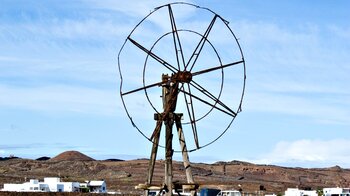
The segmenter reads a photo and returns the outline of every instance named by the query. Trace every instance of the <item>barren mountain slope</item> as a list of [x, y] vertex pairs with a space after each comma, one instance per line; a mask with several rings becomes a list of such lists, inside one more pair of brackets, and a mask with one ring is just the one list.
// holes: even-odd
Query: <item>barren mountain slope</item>
[[[192, 166], [195, 180], [203, 187], [214, 187], [224, 189], [241, 189], [246, 192], [252, 192], [264, 190], [268, 193], [281, 193], [288, 187], [310, 188], [315, 189], [325, 187], [350, 187], [350, 170], [337, 167], [318, 169], [290, 168], [267, 165], [256, 165], [248, 163], [236, 161], [230, 162], [219, 162], [212, 164], [193, 163]], [[109, 190], [120, 191], [123, 193], [141, 193], [141, 191], [134, 189], [135, 185], [145, 182], [148, 165], [148, 160], [116, 161], [95, 161], [57, 160], [53, 159], [45, 161], [40, 161], [24, 159], [10, 159], [12, 160], [0, 161], [0, 187], [4, 183], [21, 183], [32, 178], [40, 179], [41, 180], [45, 177], [51, 177], [58, 176], [62, 178], [62, 181], [79, 181], [105, 179]], [[160, 160], [156, 163], [154, 179], [154, 184], [161, 184], [164, 176], [164, 161]], [[174, 162], [174, 181], [185, 182], [186, 178], [183, 165], [179, 162]]]

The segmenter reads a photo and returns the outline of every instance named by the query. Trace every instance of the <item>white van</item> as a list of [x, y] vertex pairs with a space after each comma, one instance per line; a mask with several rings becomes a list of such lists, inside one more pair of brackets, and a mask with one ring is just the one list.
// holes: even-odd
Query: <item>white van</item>
[[240, 192], [236, 190], [224, 190], [226, 191], [221, 191], [216, 195], [219, 196], [241, 196], [241, 192]]

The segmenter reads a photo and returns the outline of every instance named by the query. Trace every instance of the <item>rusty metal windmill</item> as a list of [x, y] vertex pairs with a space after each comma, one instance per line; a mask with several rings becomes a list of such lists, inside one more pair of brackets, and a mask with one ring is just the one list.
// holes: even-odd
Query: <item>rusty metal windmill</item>
[[[241, 109], [245, 86], [246, 74], [244, 57], [238, 40], [229, 26], [227, 21], [210, 9], [187, 3], [180, 2], [168, 4], [156, 8], [140, 21], [129, 34], [119, 52], [118, 57], [118, 66], [121, 80], [120, 93], [124, 108], [133, 126], [148, 140], [152, 143], [152, 147], [146, 183], [138, 186], [146, 190], [145, 195], [152, 185], [154, 168], [159, 146], [165, 149], [165, 170], [164, 183], [159, 187], [167, 192], [166, 195], [172, 195], [172, 190], [177, 189], [179, 184], [173, 183], [173, 172], [172, 161], [174, 152], [181, 152], [183, 160], [187, 181], [181, 184], [184, 189], [188, 188], [193, 194], [198, 185], [194, 180], [188, 154], [215, 142], [226, 132]], [[177, 147], [173, 141], [173, 127], [175, 123], [179, 142]], [[156, 120], [156, 127], [151, 129], [150, 122]], [[231, 85], [225, 85], [224, 81], [228, 81]], [[165, 131], [161, 132], [164, 124]]]

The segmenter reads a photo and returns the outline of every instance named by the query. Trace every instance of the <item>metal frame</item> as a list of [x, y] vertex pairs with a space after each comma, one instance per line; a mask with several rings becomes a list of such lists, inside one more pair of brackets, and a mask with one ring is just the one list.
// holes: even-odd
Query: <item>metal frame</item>
[[[183, 157], [184, 166], [186, 170], [187, 184], [194, 188], [199, 187], [194, 183], [188, 153], [210, 145], [224, 135], [241, 109], [245, 89], [246, 73], [245, 62], [241, 47], [235, 35], [228, 25], [228, 22], [210, 9], [194, 5], [194, 4], [180, 2], [168, 4], [158, 7], [139, 22], [127, 37], [118, 54], [118, 66], [121, 80], [120, 89], [120, 95], [126, 112], [133, 126], [148, 140], [153, 143], [149, 165], [146, 184], [138, 186], [146, 190], [145, 195], [148, 189], [152, 184], [153, 173], [158, 149], [158, 147], [165, 148], [165, 178], [163, 186], [160, 188], [167, 190], [167, 195], [172, 195], [173, 188], [177, 186], [172, 183], [172, 157], [174, 152], [181, 152]], [[120, 55], [123, 50], [126, 43], [130, 43], [147, 54], [143, 67], [143, 81], [141, 87], [125, 92], [123, 92], [123, 81], [122, 70], [120, 60]], [[167, 8], [171, 25], [171, 31], [165, 33], [159, 37], [149, 49], [145, 47], [132, 37], [135, 30], [152, 14], [162, 8]], [[147, 136], [137, 127], [128, 110], [124, 99], [129, 95], [143, 90], [149, 103], [155, 112], [156, 126], [152, 135]], [[202, 9], [210, 12], [214, 15], [208, 26], [203, 34], [187, 29], [177, 29], [176, 22], [172, 8], [173, 5], [180, 5], [193, 6], [198, 9]], [[208, 36], [217, 20], [222, 21], [230, 32], [235, 40], [240, 52], [241, 60], [236, 61], [225, 64], [222, 63], [220, 55], [208, 38]], [[243, 66], [243, 86], [238, 108], [235, 112], [227, 105], [220, 100], [223, 89], [224, 77], [224, 68], [238, 65]], [[196, 123], [205, 118], [212, 110], [217, 110], [226, 114], [232, 118], [225, 129], [213, 140], [205, 144], [200, 145], [198, 137]], [[165, 37], [172, 35], [175, 55], [176, 53], [176, 65], [172, 65], [153, 52], [153, 50], [157, 43]], [[211, 72], [217, 70], [221, 70], [221, 83], [218, 95], [213, 94], [200, 84], [195, 81], [196, 76]], [[192, 71], [205, 44], [209, 44], [219, 61], [220, 65], [194, 72]], [[162, 65], [171, 73], [171, 76], [163, 74], [160, 82], [150, 84], [146, 84], [145, 80], [148, 60], [150, 57]], [[179, 32], [186, 32], [195, 34], [201, 38], [195, 49], [186, 63], [185, 61]], [[150, 99], [147, 91], [148, 89], [162, 86], [163, 104], [163, 111], [158, 111]], [[181, 118], [183, 114], [175, 113], [176, 104], [178, 97], [182, 92], [186, 103], [186, 106], [189, 122], [181, 123]], [[196, 148], [192, 149], [187, 149], [184, 135], [182, 128], [182, 124], [190, 124], [191, 126]], [[203, 116], [197, 118], [193, 103], [193, 99], [211, 107]], [[172, 147], [173, 133], [172, 129], [175, 122], [177, 130], [181, 149], [180, 151], [174, 151]], [[165, 147], [159, 144], [161, 128], [163, 123], [165, 126]], [[191, 89], [195, 89], [203, 94], [198, 96], [193, 94]], [[215, 103], [211, 103], [200, 97], [205, 96]]]

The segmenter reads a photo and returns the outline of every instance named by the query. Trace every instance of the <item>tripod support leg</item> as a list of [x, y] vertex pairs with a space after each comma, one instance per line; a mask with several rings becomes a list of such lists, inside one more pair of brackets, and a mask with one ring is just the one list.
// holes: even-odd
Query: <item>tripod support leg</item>
[[[160, 135], [162, 124], [163, 122], [160, 120], [158, 120], [156, 126], [156, 127], [153, 134], [154, 134], [153, 141], [152, 150], [149, 162], [147, 178], [147, 183], [149, 186], [152, 182], [153, 174], [156, 160], [158, 147]], [[148, 196], [148, 190], [149, 189], [145, 190], [145, 196]]]
[[[177, 114], [175, 118], [175, 121], [177, 129], [179, 140], [182, 153], [183, 161], [187, 179], [187, 183], [194, 183], [194, 181], [191, 167], [188, 154], [185, 138], [182, 127], [181, 120], [181, 115]], [[196, 195], [196, 191], [191, 191], [191, 195]]]
[[185, 138], [182, 128], [181, 121], [180, 123], [180, 118], [176, 118], [176, 124], [179, 140], [182, 153], [182, 156], [185, 169], [186, 173], [187, 181], [189, 183], [194, 183], [194, 181], [191, 167], [188, 154], [187, 149]]
[[173, 136], [172, 131], [172, 129], [174, 121], [173, 119], [169, 119], [165, 121], [166, 131], [165, 138], [166, 136], [165, 156], [166, 160], [165, 161], [165, 185], [168, 191], [166, 192], [165, 196], [172, 196], [173, 184], [173, 177], [172, 158], [173, 154], [172, 143]]

